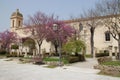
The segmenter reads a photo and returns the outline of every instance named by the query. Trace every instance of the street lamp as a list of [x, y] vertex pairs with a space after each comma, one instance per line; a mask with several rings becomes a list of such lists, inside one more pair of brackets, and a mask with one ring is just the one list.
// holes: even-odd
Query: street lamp
[[53, 29], [54, 31], [58, 31], [58, 24], [53, 24]]
[[57, 34], [57, 38], [59, 49], [58, 54], [59, 52], [59, 66], [63, 65], [61, 63], [61, 39], [60, 38], [58, 28], [59, 30], [59, 25], [57, 24], [53, 24], [53, 29]]
[[79, 24], [79, 31], [81, 32], [83, 30], [83, 26], [80, 22]]

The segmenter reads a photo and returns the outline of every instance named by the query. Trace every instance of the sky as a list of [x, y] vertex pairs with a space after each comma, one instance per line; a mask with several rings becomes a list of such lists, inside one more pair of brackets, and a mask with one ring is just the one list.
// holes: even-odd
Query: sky
[[66, 20], [70, 19], [70, 16], [75, 16], [73, 17], [79, 16], [85, 11], [89, 9], [93, 8], [96, 2], [101, 1], [99, 0], [0, 0], [0, 32], [4, 31], [8, 29], [9, 31], [10, 27], [10, 17], [12, 13], [16, 11], [16, 9], [20, 9], [18, 10], [23, 14], [24, 20], [24, 21], [27, 20], [28, 16], [31, 15], [31, 16], [35, 14], [36, 12], [40, 11], [48, 15], [52, 14], [56, 14], [54, 15], [59, 16], [59, 19]]

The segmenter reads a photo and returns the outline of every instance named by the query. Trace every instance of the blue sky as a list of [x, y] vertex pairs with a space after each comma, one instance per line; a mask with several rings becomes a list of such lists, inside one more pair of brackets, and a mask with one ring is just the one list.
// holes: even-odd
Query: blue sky
[[101, 0], [0, 0], [0, 32], [10, 28], [10, 17], [12, 13], [16, 11], [16, 9], [20, 9], [18, 10], [23, 14], [24, 18], [24, 22], [28, 17], [30, 15], [32, 15], [39, 11], [43, 12], [49, 15], [49, 14], [53, 14], [53, 13], [58, 16], [59, 16], [59, 19], [70, 19], [70, 16], [78, 16], [84, 11], [90, 8], [94, 7], [94, 4], [99, 1]]

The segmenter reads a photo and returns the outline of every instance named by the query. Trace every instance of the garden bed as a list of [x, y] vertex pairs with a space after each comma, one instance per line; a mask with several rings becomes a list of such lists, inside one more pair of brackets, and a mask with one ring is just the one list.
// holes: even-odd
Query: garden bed
[[[45, 64], [55, 66], [59, 66], [60, 65], [59, 58], [57, 57], [47, 57], [49, 58], [44, 58], [43, 60]], [[63, 59], [62, 58], [61, 65], [67, 64], [68, 63], [67, 60]]]
[[115, 76], [119, 76], [120, 78], [120, 61], [107, 61], [109, 62], [104, 62], [99, 65], [94, 66], [95, 69], [100, 69], [102, 71], [100, 73], [107, 75]]

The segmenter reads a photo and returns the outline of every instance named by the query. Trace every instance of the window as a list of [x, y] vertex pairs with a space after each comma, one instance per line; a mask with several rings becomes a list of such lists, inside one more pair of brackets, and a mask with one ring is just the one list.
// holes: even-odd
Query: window
[[21, 22], [19, 20], [18, 26], [21, 26]]
[[14, 19], [12, 22], [12, 26], [14, 27]]
[[83, 30], [83, 26], [80, 22], [79, 26], [79, 30], [82, 31]]
[[107, 31], [105, 33], [105, 41], [110, 41], [110, 33], [111, 32]]

